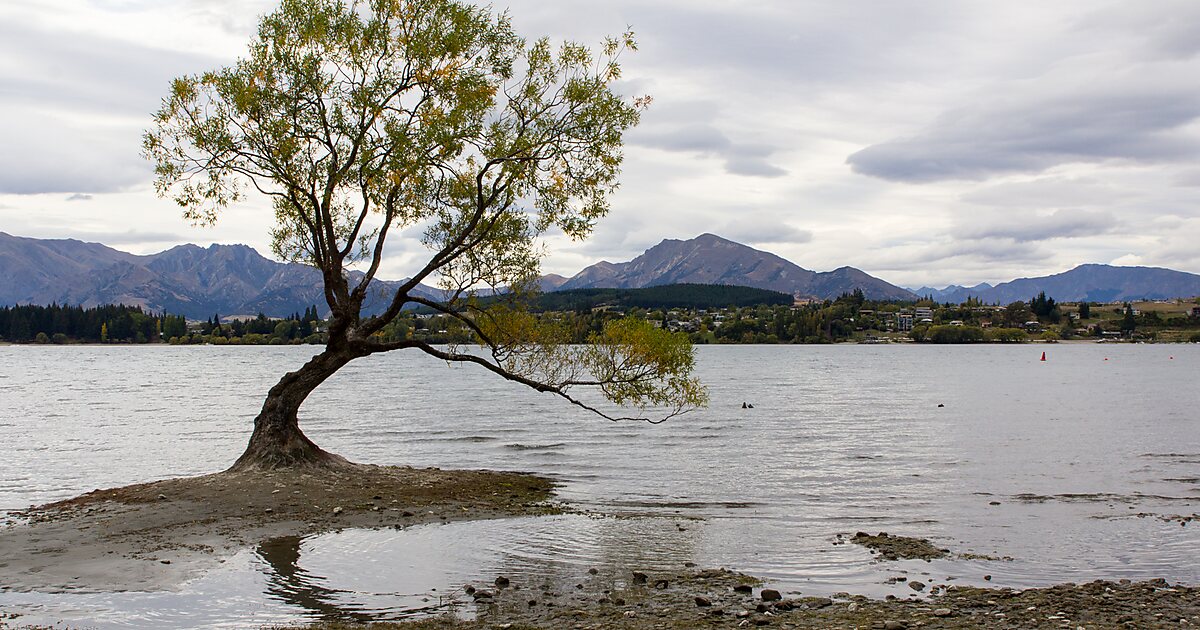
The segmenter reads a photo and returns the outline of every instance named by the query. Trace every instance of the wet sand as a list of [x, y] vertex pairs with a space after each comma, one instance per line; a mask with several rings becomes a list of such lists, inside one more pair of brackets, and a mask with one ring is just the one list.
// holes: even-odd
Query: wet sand
[[349, 471], [222, 473], [94, 491], [79, 497], [11, 513], [0, 531], [0, 568], [7, 590], [96, 592], [170, 589], [221, 562], [239, 550], [283, 536], [306, 536], [346, 528], [378, 528], [460, 520], [554, 513], [560, 508], [548, 501], [552, 495], [551, 480], [519, 473], [472, 470], [453, 471], [360, 465]]

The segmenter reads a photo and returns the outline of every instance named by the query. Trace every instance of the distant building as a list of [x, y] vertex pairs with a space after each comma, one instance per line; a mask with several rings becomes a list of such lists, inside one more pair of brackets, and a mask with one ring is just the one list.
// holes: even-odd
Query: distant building
[[916, 307], [915, 310], [915, 319], [919, 321], [928, 319], [928, 320], [932, 321], [933, 316], [933, 312], [932, 308], [926, 307]]
[[912, 331], [914, 319], [912, 314], [906, 313], [898, 313], [896, 316], [896, 329], [901, 332]]
[[1200, 317], [1200, 306], [1196, 306], [1191, 309], [1190, 314], [1191, 317]]

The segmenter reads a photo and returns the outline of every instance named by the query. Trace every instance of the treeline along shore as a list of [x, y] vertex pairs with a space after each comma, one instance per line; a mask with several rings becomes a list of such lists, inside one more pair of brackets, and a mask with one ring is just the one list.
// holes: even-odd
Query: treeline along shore
[[[1200, 298], [1125, 303], [1059, 303], [1044, 294], [1005, 305], [980, 303], [972, 298], [961, 304], [938, 303], [931, 299], [911, 301], [868, 301], [860, 290], [829, 300], [807, 300], [768, 290], [718, 285], [668, 285], [639, 289], [585, 289], [544, 293], [532, 298], [526, 306], [544, 320], [558, 325], [571, 343], [585, 343], [609, 321], [632, 316], [688, 336], [694, 344], [779, 344], [916, 342], [921, 343], [1017, 343], [1034, 341], [1087, 340], [1200, 343]], [[0, 340], [11, 343], [150, 343], [240, 345], [325, 344], [324, 324], [315, 305], [285, 317], [213, 315], [205, 320], [187, 320], [181, 315], [147, 312], [138, 306], [110, 305], [87, 308], [53, 304], [46, 306], [25, 305], [0, 307]], [[475, 342], [471, 328], [456, 318], [425, 308], [406, 311], [377, 334], [387, 340], [418, 339], [432, 344]]]

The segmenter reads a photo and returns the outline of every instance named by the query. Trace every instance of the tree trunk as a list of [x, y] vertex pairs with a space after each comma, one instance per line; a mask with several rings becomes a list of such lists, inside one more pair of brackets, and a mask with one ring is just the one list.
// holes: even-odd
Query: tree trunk
[[287, 373], [269, 392], [262, 408], [254, 423], [254, 430], [245, 451], [229, 470], [238, 471], [306, 467], [325, 468], [351, 466], [350, 462], [340, 456], [324, 451], [302, 433], [298, 424], [298, 410], [309, 394], [339, 369], [358, 356], [351, 352], [328, 350], [314, 357], [297, 371]]

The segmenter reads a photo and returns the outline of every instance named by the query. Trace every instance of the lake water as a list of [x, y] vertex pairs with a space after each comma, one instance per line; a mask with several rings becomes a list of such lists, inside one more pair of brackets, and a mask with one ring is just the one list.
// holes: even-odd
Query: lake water
[[[302, 411], [302, 427], [318, 444], [353, 460], [384, 464], [524, 470], [560, 479], [559, 497], [585, 509], [634, 514], [637, 518], [543, 517], [332, 534], [249, 549], [179, 590], [155, 593], [47, 594], [0, 592], [0, 609], [22, 613], [21, 622], [86, 620], [101, 627], [203, 627], [325, 618], [389, 619], [436, 605], [455, 587], [502, 573], [572, 580], [588, 568], [678, 568], [685, 562], [738, 569], [809, 596], [843, 591], [910, 596], [909, 589], [884, 582], [901, 572], [964, 584], [1028, 587], [1066, 581], [1130, 578], [1200, 583], [1200, 526], [1138, 515], [1194, 515], [1200, 506], [1200, 345], [1059, 344], [1000, 346], [724, 346], [699, 348], [699, 375], [711, 387], [711, 407], [658, 425], [611, 423], [468, 366], [453, 367], [409, 352], [373, 357], [349, 365], [314, 394]], [[313, 347], [84, 347], [0, 346], [0, 509], [16, 509], [98, 488], [224, 469], [240, 454], [266, 388], [310, 357]], [[926, 537], [954, 551], [1012, 558], [878, 563], [861, 547], [835, 544], [837, 534], [860, 530]]]

